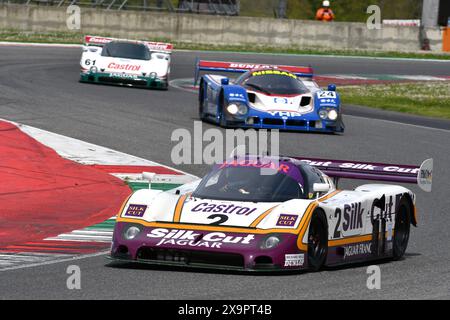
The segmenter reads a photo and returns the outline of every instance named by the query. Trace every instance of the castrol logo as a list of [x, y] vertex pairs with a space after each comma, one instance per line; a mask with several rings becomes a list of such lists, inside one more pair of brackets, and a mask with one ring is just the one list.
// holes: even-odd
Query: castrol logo
[[138, 71], [142, 68], [141, 67], [140, 65], [124, 64], [120, 64], [112, 62], [108, 65], [108, 69], [118, 70], [125, 71]]

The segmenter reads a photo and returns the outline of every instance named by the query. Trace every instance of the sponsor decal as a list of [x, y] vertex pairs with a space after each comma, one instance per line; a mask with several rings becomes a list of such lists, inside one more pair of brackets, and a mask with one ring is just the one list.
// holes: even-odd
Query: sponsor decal
[[230, 93], [229, 96], [231, 98], [241, 99], [245, 100], [244, 94], [242, 93]]
[[369, 171], [379, 170], [388, 172], [409, 173], [416, 174], [419, 172], [419, 168], [408, 168], [391, 165], [383, 166], [379, 166], [372, 164], [360, 163], [356, 163], [348, 162], [342, 163], [330, 161], [315, 161], [307, 159], [300, 160], [313, 166], [320, 166], [334, 168], [354, 169], [365, 170], [371, 170]]
[[120, 73], [110, 73], [109, 76], [111, 77], [122, 78], [137, 79], [137, 76], [135, 75]]
[[127, 209], [124, 215], [124, 216], [133, 217], [143, 217], [144, 214], [147, 208], [147, 205], [130, 204]]
[[273, 100], [275, 104], [293, 104], [293, 100], [291, 99], [289, 99], [285, 97], [274, 97]]
[[256, 159], [245, 159], [243, 160], [238, 160], [226, 161], [221, 164], [219, 168], [221, 169], [227, 167], [253, 167], [260, 168], [275, 169], [280, 172], [287, 173], [289, 172], [290, 166], [287, 164], [279, 164], [279, 165], [274, 162], [270, 161], [260, 161]]
[[219, 169], [230, 167], [253, 167], [261, 169], [270, 169], [275, 170], [279, 173], [285, 174], [289, 176], [301, 184], [303, 184], [303, 178], [298, 168], [294, 165], [287, 162], [278, 162], [262, 160], [254, 159], [246, 159], [238, 160], [240, 159], [230, 160], [224, 162], [216, 167]]
[[146, 42], [146, 43], [150, 50], [155, 50], [168, 51], [172, 49], [173, 48], [172, 44], [165, 43], [151, 42]]
[[[382, 219], [389, 219], [389, 221], [392, 221], [392, 215], [395, 214], [396, 208], [400, 200], [403, 195], [404, 194], [400, 193], [394, 196], [390, 195], [387, 199], [384, 194], [380, 199], [375, 199], [372, 204], [370, 213], [371, 221], [376, 221]], [[381, 204], [382, 206], [384, 203], [384, 207], [378, 207], [380, 206], [380, 202], [383, 198], [385, 199], [383, 204]], [[375, 211], [376, 208], [380, 209], [380, 212], [376, 215]]]
[[301, 113], [297, 112], [283, 111], [268, 111], [269, 114], [273, 116], [278, 116], [283, 118], [286, 117], [288, 118], [293, 117], [297, 117], [301, 116]]
[[126, 64], [121, 64], [112, 62], [110, 63], [109, 63], [107, 68], [110, 69], [116, 70], [131, 71], [138, 71], [142, 68], [141, 67], [140, 65]]
[[249, 64], [235, 63], [231, 63], [229, 67], [231, 68], [248, 69], [252, 69], [267, 68], [265, 69], [272, 68], [277, 68], [277, 66], [266, 65], [256, 64]]
[[157, 228], [150, 231], [147, 235], [147, 238], [160, 239], [156, 246], [165, 245], [187, 246], [192, 247], [220, 248], [225, 244], [231, 244], [250, 245], [254, 239], [254, 235], [238, 236], [231, 235], [221, 232], [198, 232], [190, 230], [184, 230], [176, 229], [170, 230], [162, 228]]
[[296, 267], [303, 266], [304, 262], [304, 254], [286, 254], [285, 257], [285, 262], [284, 266], [287, 267]]
[[206, 203], [202, 202], [204, 203], [200, 203], [192, 208], [190, 212], [209, 212], [231, 214], [242, 215], [246, 215], [246, 217], [258, 209], [256, 208], [251, 208], [243, 206], [237, 206], [233, 204], [218, 204]]
[[341, 232], [345, 234], [355, 234], [362, 230], [363, 226], [363, 217], [364, 209], [361, 202], [346, 204], [342, 207], [338, 207], [335, 211], [334, 216], [337, 220], [334, 232], [333, 238], [341, 238]]
[[336, 92], [332, 91], [319, 91], [318, 93], [318, 97], [321, 99], [326, 98], [330, 98], [335, 99], [336, 97]]
[[431, 191], [432, 179], [432, 175], [433, 171], [432, 168], [421, 168], [420, 172], [419, 173], [419, 185], [426, 191]]
[[320, 103], [323, 104], [336, 104], [336, 100], [334, 99], [320, 99]]
[[350, 245], [344, 247], [344, 258], [361, 255], [371, 254], [372, 252], [372, 243], [362, 243], [358, 244]]
[[94, 37], [87, 36], [86, 38], [86, 42], [88, 43], [105, 44], [110, 42], [114, 39], [109, 38], [97, 37], [94, 36]]
[[297, 215], [285, 214], [280, 214], [276, 225], [279, 226], [291, 227], [295, 225], [296, 222], [298, 217]]
[[297, 79], [297, 76], [291, 73], [286, 71], [274, 70], [259, 70], [261, 71], [256, 71], [252, 72], [252, 76], [256, 76], [271, 75], [278, 75], [291, 77], [295, 79]]

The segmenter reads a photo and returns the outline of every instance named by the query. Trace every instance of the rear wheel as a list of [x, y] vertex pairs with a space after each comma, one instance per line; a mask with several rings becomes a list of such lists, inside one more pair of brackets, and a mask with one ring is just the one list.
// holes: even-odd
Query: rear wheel
[[313, 214], [310, 224], [309, 228], [308, 237], [308, 265], [311, 271], [319, 271], [326, 261], [327, 256], [328, 252], [328, 226], [325, 214], [322, 210], [316, 210]]
[[398, 260], [402, 258], [406, 250], [408, 244], [410, 231], [411, 219], [411, 213], [412, 209], [410, 203], [406, 197], [402, 197], [399, 204], [396, 214], [395, 221], [393, 243], [393, 256], [394, 260]]

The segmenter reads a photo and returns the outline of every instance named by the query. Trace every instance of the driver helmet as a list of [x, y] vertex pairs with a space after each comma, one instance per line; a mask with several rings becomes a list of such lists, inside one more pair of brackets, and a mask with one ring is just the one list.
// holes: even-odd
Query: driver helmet
[[330, 1], [327, 0], [323, 1], [323, 2], [322, 6], [325, 7], [330, 7]]

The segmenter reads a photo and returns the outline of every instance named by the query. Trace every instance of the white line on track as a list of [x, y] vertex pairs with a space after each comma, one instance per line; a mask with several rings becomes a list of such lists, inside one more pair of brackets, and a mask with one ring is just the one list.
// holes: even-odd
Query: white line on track
[[49, 47], [70, 48], [79, 48], [83, 45], [77, 44], [67, 44], [47, 43], [36, 43], [18, 42], [14, 42], [0, 41], [0, 45], [3, 46], [9, 46], [30, 47]]
[[[197, 179], [197, 177], [180, 170], [168, 166], [163, 164], [141, 158], [133, 155], [97, 145], [74, 138], [55, 133], [34, 127], [18, 123], [8, 120], [0, 118], [1, 121], [9, 122], [19, 127], [24, 132], [41, 143], [51, 148], [63, 157], [82, 164], [113, 164], [136, 165], [153, 165], [162, 167], [179, 172], [184, 175]], [[126, 158], [126, 162], [120, 160]]]
[[429, 127], [425, 126], [412, 124], [389, 120], [360, 116], [348, 115], [344, 114], [344, 117], [349, 118], [358, 118], [367, 119], [367, 120], [384, 122], [388, 123], [413, 127], [421, 129], [425, 129], [443, 132], [446, 133], [450, 133], [450, 129], [446, 129]]
[[64, 258], [56, 260], [48, 261], [41, 262], [24, 265], [9, 267], [1, 269], [0, 268], [0, 272], [5, 271], [9, 271], [27, 268], [34, 267], [56, 264], [56, 263], [69, 262], [83, 259], [87, 258], [96, 257], [100, 256], [105, 255], [109, 252], [109, 250], [105, 250], [96, 253], [77, 256], [73, 256], [69, 258]]

